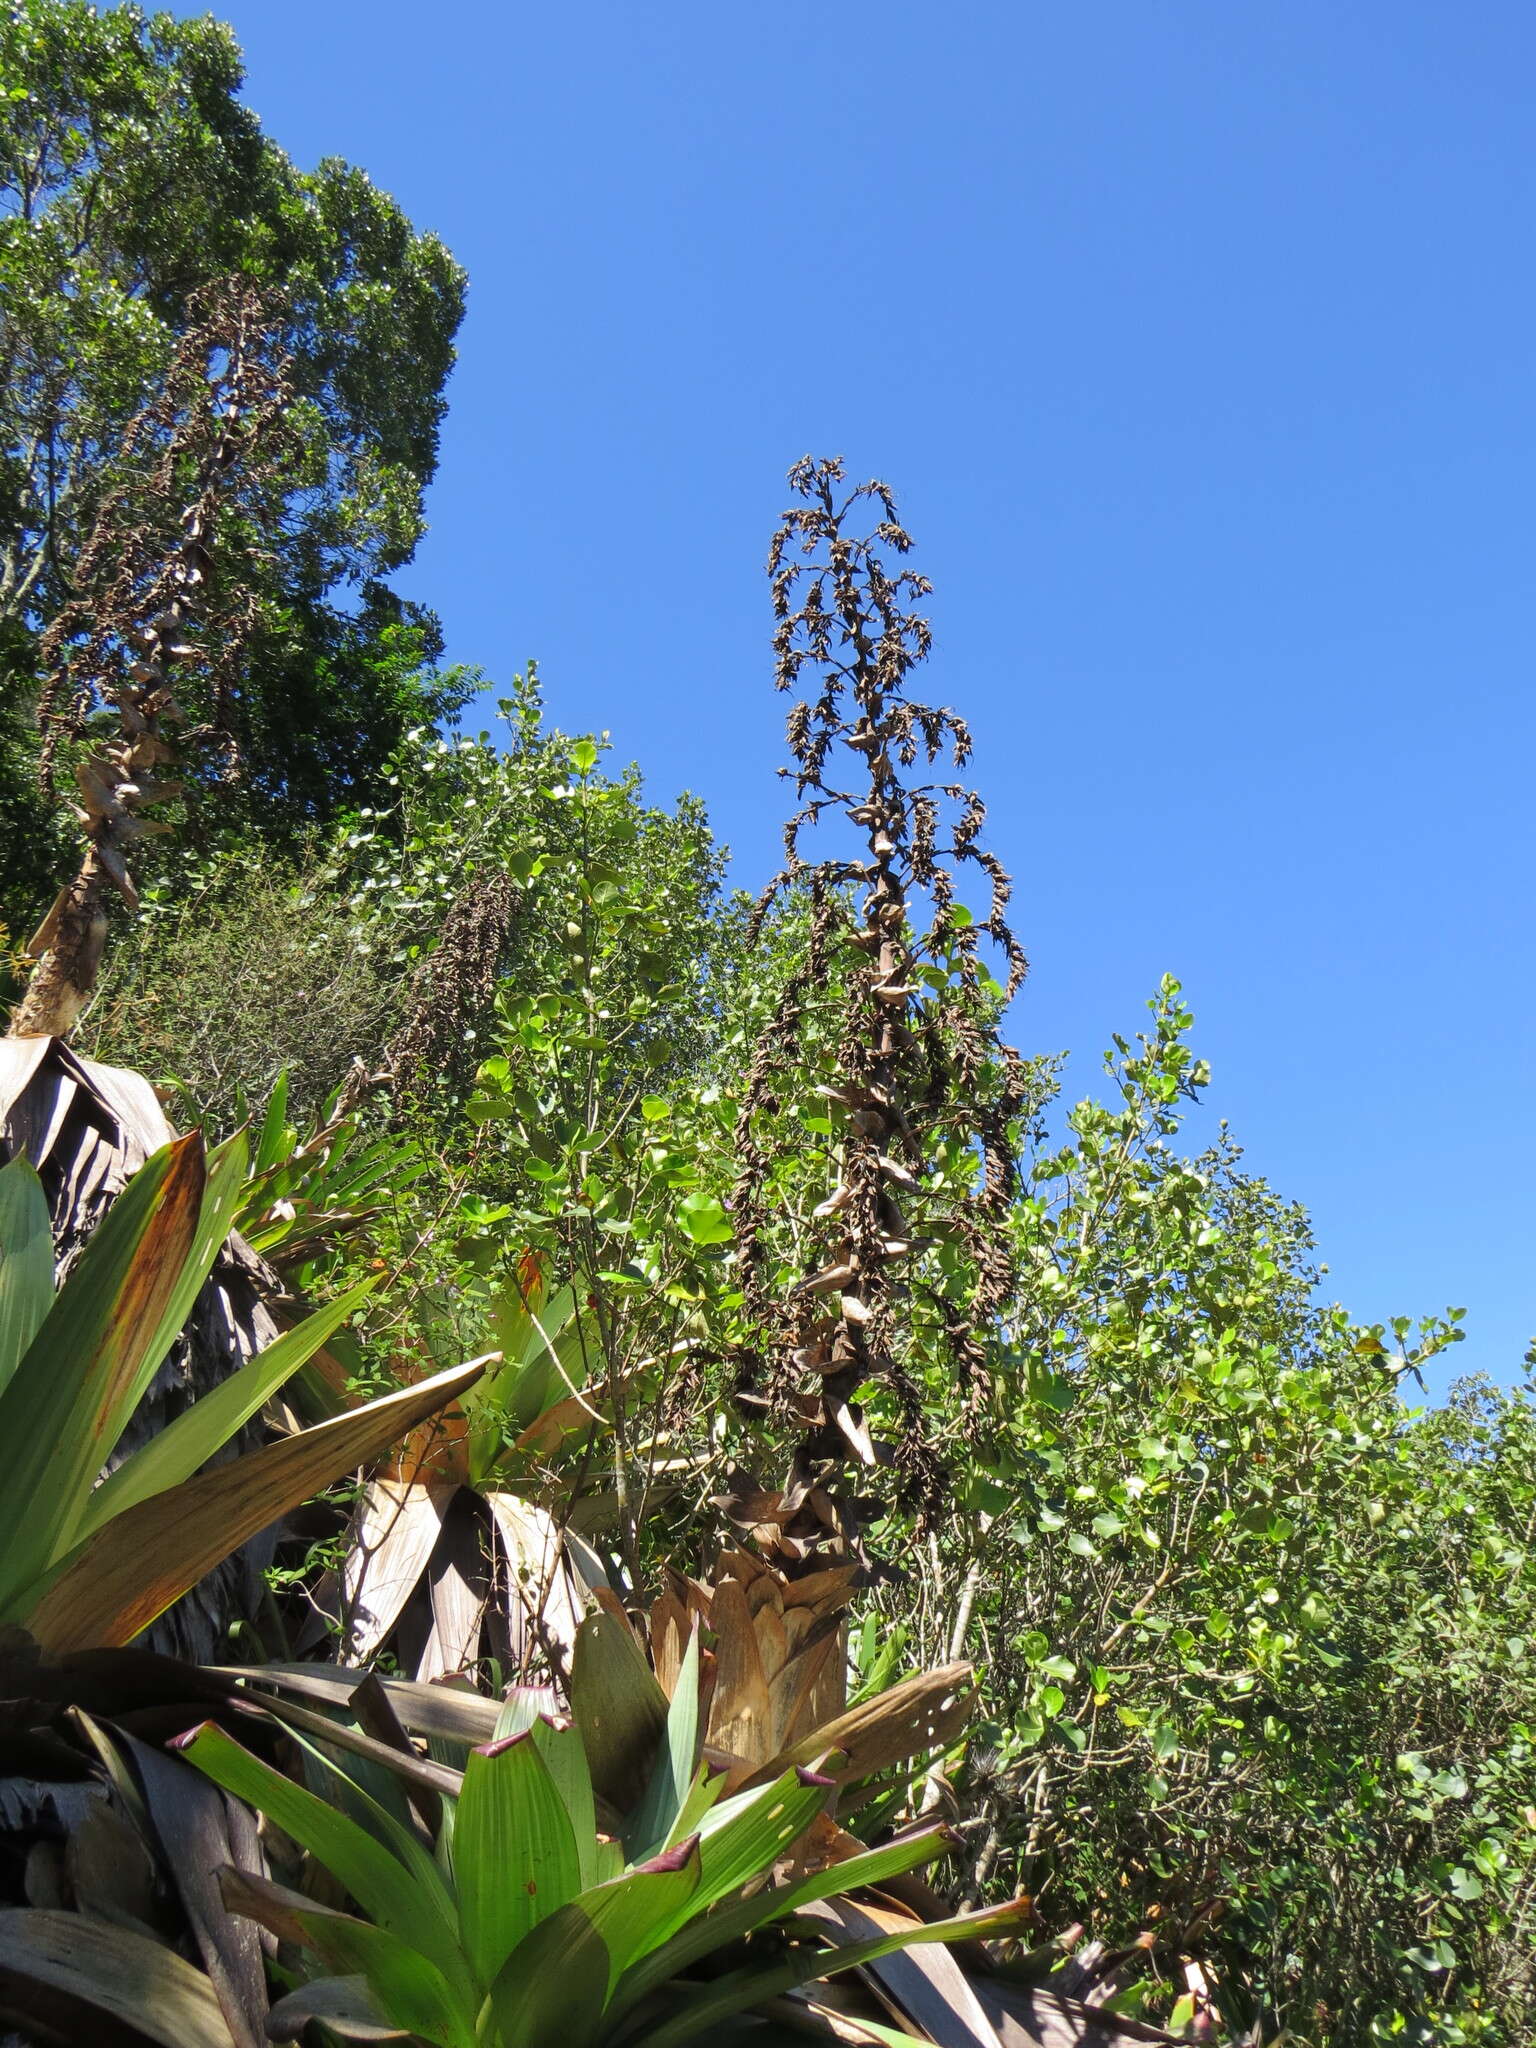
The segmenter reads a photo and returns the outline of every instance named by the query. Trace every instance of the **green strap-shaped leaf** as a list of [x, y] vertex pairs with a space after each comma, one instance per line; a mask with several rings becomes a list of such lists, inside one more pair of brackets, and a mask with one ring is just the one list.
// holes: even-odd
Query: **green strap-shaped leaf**
[[580, 1885], [584, 1887], [598, 1883], [606, 1873], [601, 1870], [594, 1794], [580, 1733], [573, 1723], [546, 1715], [538, 1717], [531, 1728], [532, 1739], [550, 1774], [567, 1813], [577, 1851]]
[[620, 1615], [598, 1612], [588, 1615], [579, 1627], [572, 1661], [571, 1708], [580, 1729], [596, 1791], [621, 1812], [628, 1812], [642, 1795], [655, 1754], [666, 1735], [668, 1702], [627, 1622]]
[[[685, 1894], [672, 1897], [647, 1941], [648, 1949], [668, 1948], [685, 1924], [707, 1913], [710, 1907], [740, 1890], [750, 1880], [766, 1878], [777, 1860], [807, 1828], [826, 1798], [825, 1784], [793, 1769], [775, 1782], [724, 1801], [703, 1817], [697, 1838], [700, 1867], [700, 1884]], [[626, 2010], [652, 1983], [632, 1969], [615, 1996], [618, 2007]], [[705, 1955], [719, 1944], [711, 1937], [696, 1952]]]
[[44, 1649], [56, 1653], [128, 1642], [234, 1549], [352, 1469], [377, 1457], [416, 1424], [468, 1390], [478, 1377], [484, 1361], [472, 1361], [218, 1466], [133, 1505], [83, 1539], [43, 1580], [17, 1590], [7, 1616], [23, 1623]]
[[595, 2048], [605, 2031], [604, 2009], [610, 1970], [605, 1943], [585, 1911], [571, 1902], [540, 1923], [524, 1940], [490, 1987], [490, 2009], [499, 2048]]
[[665, 1738], [658, 1748], [646, 1792], [624, 1829], [626, 1847], [635, 1861], [649, 1857], [669, 1841], [692, 1790], [698, 1750], [699, 1633], [696, 1625], [691, 1634], [668, 1709]]
[[356, 1310], [377, 1284], [372, 1278], [358, 1285], [286, 1333], [179, 1416], [94, 1489], [78, 1527], [80, 1539], [134, 1503], [181, 1483], [207, 1463]]
[[924, 1943], [964, 1941], [1014, 1933], [1032, 1917], [1032, 1903], [1020, 1900], [998, 1908], [927, 1923], [916, 1923], [887, 1935], [833, 1948], [801, 1950], [779, 1964], [749, 1967], [726, 1976], [689, 2001], [685, 2010], [661, 2025], [647, 2028], [645, 2048], [678, 2048], [715, 2028], [721, 2021], [808, 1982], [852, 1969]]
[[496, 1332], [507, 1362], [494, 1390], [494, 1400], [519, 1429], [529, 1426], [548, 1405], [585, 1385], [590, 1375], [589, 1353], [594, 1344], [583, 1325], [574, 1321], [574, 1297], [570, 1288], [561, 1288], [544, 1309], [527, 1316], [527, 1326], [514, 1351], [502, 1336], [499, 1324]]
[[583, 1892], [575, 1902], [593, 1922], [609, 1951], [610, 1967], [607, 1992], [610, 1999], [623, 1972], [661, 1943], [698, 1893], [702, 1872], [696, 1837], [613, 1880]]
[[54, 1252], [49, 1214], [41, 1183], [29, 1161], [19, 1157], [0, 1170], [0, 1392], [5, 1388], [54, 1302]]
[[7, 1444], [7, 1482], [0, 1494], [0, 1614], [9, 1613], [17, 1590], [35, 1581], [67, 1544], [72, 1529], [129, 1416], [146, 1364], [151, 1375], [165, 1350], [152, 1351], [168, 1308], [178, 1302], [195, 1241], [204, 1188], [201, 1142], [194, 1137], [161, 1149], [135, 1175], [103, 1218], [0, 1396], [0, 1442]]
[[344, 1976], [363, 1975], [380, 2011], [403, 2030], [440, 2048], [476, 2048], [476, 2021], [479, 2001], [455, 1992], [443, 1972], [425, 1956], [390, 1931], [339, 1913], [298, 1911], [295, 1915], [306, 1943], [332, 1971]]
[[284, 1069], [274, 1084], [258, 1138], [256, 1153], [251, 1169], [252, 1176], [264, 1173], [288, 1156], [292, 1149], [292, 1143], [285, 1128], [289, 1087], [288, 1071]]
[[431, 1958], [464, 1991], [468, 1986], [451, 1903], [429, 1855], [413, 1842], [409, 1866], [342, 1813], [244, 1749], [210, 1721], [177, 1741], [178, 1750], [216, 1783], [270, 1817], [334, 1875], [369, 1916]]
[[494, 1728], [488, 1740], [499, 1742], [532, 1730], [542, 1721], [549, 1722], [559, 1714], [559, 1697], [552, 1686], [513, 1686], [508, 1689], [500, 1707], [496, 1713]]
[[196, 1134], [162, 1149], [135, 1175], [96, 1230], [0, 1398], [0, 1439], [19, 1446], [0, 1508], [0, 1612], [75, 1541], [93, 1486], [185, 1320], [229, 1231], [244, 1168], [243, 1139], [230, 1140], [205, 1164]]
[[[117, 1443], [165, 1356], [182, 1331], [203, 1286], [234, 1225], [246, 1172], [247, 1150], [244, 1132], [237, 1132], [206, 1156], [202, 1197], [190, 1252], [185, 1259], [140, 1361], [135, 1381], [124, 1393], [118, 1411], [108, 1419], [112, 1450]], [[195, 1132], [184, 1144], [200, 1144]]]
[[712, 1905], [753, 1879], [763, 1877], [809, 1825], [826, 1800], [826, 1783], [793, 1769], [774, 1782], [717, 1804], [702, 1820], [699, 1827], [702, 1878], [696, 1911]]
[[[333, 1782], [337, 1799], [347, 1816], [391, 1852], [439, 1899], [445, 1922], [457, 1924], [452, 1891], [424, 1842], [402, 1798], [399, 1811], [371, 1789], [362, 1772], [369, 1769], [377, 1780], [385, 1774], [359, 1746], [368, 1739], [334, 1724], [306, 1730], [290, 1706], [279, 1707], [275, 1702], [271, 1711], [285, 1715], [291, 1739], [314, 1767], [306, 1777], [306, 1785], [330, 1805]], [[331, 1752], [333, 1743], [357, 1761], [345, 1765]], [[445, 1793], [456, 1774], [444, 1771], [437, 1789]], [[398, 1781], [388, 1777], [385, 1782], [389, 1794], [398, 1792]], [[428, 1770], [426, 1760], [413, 1760], [414, 1770]]]
[[699, 1829], [704, 1818], [721, 1799], [728, 1781], [726, 1772], [713, 1770], [707, 1762], [701, 1762], [695, 1771], [693, 1780], [664, 1846], [669, 1848]]
[[661, 1947], [636, 1961], [613, 1996], [614, 2016], [626, 2011], [661, 1984], [677, 1976], [708, 1955], [757, 1930], [821, 1900], [882, 1882], [933, 1860], [950, 1846], [947, 1830], [936, 1826], [844, 1861], [794, 1885], [761, 1889], [746, 1898], [718, 1905], [710, 1914], [696, 1916]]
[[[406, 1825], [393, 1802], [394, 1791], [403, 1785], [423, 1804], [457, 1797], [463, 1774], [418, 1755], [413, 1747], [402, 1750], [365, 1732], [353, 1721], [310, 1710], [281, 1695], [251, 1695], [263, 1708], [298, 1732], [311, 1737], [333, 1773], [338, 1767], [331, 1754], [336, 1749], [358, 1760], [358, 1780], [366, 1774], [372, 1786], [389, 1784], [389, 1797], [373, 1792], [374, 1798]], [[355, 1766], [348, 1764], [341, 1766], [351, 1775]]]
[[453, 1861], [465, 1950], [482, 1985], [489, 1987], [517, 1946], [533, 1928], [575, 1897], [581, 1887], [580, 1859], [565, 1803], [531, 1731], [470, 1751], [455, 1820]]

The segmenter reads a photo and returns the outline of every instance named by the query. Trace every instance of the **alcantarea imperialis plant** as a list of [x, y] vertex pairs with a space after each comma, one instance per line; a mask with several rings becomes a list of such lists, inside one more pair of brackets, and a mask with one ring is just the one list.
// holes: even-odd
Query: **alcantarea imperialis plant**
[[[824, 1851], [793, 1864], [823, 1817], [833, 1780], [795, 1766], [725, 1797], [727, 1774], [701, 1755], [698, 1635], [694, 1634], [660, 1726], [651, 1703], [662, 1698], [624, 1621], [597, 1614], [584, 1623], [571, 1680], [573, 1718], [545, 1711], [549, 1694], [515, 1690], [499, 1714], [494, 1739], [470, 1749], [460, 1786], [446, 1797], [434, 1772], [439, 1821], [434, 1842], [414, 1819], [344, 1779], [339, 1800], [309, 1791], [262, 1762], [210, 1721], [175, 1746], [226, 1791], [257, 1806], [340, 1883], [366, 1919], [244, 1872], [225, 1874], [225, 1902], [313, 1957], [323, 1971], [276, 2005], [267, 2026], [274, 2039], [294, 2038], [314, 2019], [346, 2038], [376, 2038], [379, 2026], [398, 2028], [440, 2048], [539, 2048], [557, 2038], [568, 2048], [679, 2048], [785, 1992], [920, 1943], [957, 1941], [1013, 1932], [1030, 1916], [1028, 1901], [939, 1921], [903, 1920], [897, 1929], [839, 1945], [807, 1910], [852, 1888], [889, 1881], [943, 1853], [948, 1832], [933, 1826], [830, 1863]], [[335, 1774], [323, 1747], [306, 1744], [313, 1761]], [[704, 1980], [686, 1975], [707, 1958], [718, 1967]], [[775, 1885], [772, 1873], [788, 1860], [793, 1874]], [[401, 1759], [410, 1779], [428, 1769]]]

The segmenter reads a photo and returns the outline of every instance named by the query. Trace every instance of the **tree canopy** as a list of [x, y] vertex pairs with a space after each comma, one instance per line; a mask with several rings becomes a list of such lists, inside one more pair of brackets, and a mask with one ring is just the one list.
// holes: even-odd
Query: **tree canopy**
[[25, 0], [0, 22], [0, 679], [5, 728], [0, 777], [1, 916], [16, 929], [38, 910], [53, 863], [30, 773], [41, 634], [73, 596], [80, 553], [126, 462], [143, 462], [152, 450], [123, 451], [127, 423], [156, 397], [200, 290], [231, 273], [281, 293], [280, 341], [291, 361], [293, 453], [278, 502], [245, 560], [253, 609], [238, 710], [247, 808], [281, 837], [379, 792], [382, 764], [408, 728], [450, 710], [454, 689], [430, 664], [440, 642], [435, 619], [388, 587], [418, 542], [463, 298], [463, 274], [437, 238], [419, 231], [363, 171], [331, 158], [312, 171], [297, 170], [240, 99], [240, 51], [225, 25], [129, 7], [100, 11], [81, 0]]

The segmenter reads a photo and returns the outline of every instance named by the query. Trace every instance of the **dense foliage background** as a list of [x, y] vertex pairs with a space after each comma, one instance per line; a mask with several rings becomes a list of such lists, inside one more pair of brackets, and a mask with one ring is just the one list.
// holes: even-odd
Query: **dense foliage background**
[[[730, 888], [701, 803], [653, 804], [636, 773], [546, 723], [533, 676], [516, 682], [494, 736], [453, 723], [480, 678], [437, 665], [437, 624], [387, 587], [418, 535], [464, 283], [450, 256], [351, 166], [297, 172], [238, 101], [239, 53], [216, 22], [28, 0], [0, 22], [0, 690], [0, 918], [20, 938], [59, 871], [70, 827], [33, 785], [39, 638], [71, 593], [71, 563], [113, 485], [122, 428], [162, 375], [193, 290], [229, 269], [284, 287], [302, 454], [273, 525], [239, 561], [252, 580], [238, 784], [193, 784], [79, 1039], [83, 1051], [152, 1075], [216, 1133], [265, 1118], [247, 1224], [295, 1294], [326, 1301], [369, 1274], [380, 1282], [338, 1353], [354, 1383], [375, 1388], [506, 1340], [533, 1274], [567, 1299], [591, 1404], [549, 1431], [497, 1413], [483, 1468], [593, 1541], [629, 1597], [710, 1555], [749, 1476], [783, 1464], [794, 1423], [780, 1405], [740, 1398], [753, 1330], [736, 1253], [739, 1113], [761, 1044], [805, 958], [816, 908], [792, 886], [762, 920]], [[1113, 1038], [1099, 1098], [1064, 1102], [1057, 1063], [1034, 1058], [1007, 1138], [1018, 1174], [1005, 1219], [1017, 1291], [982, 1336], [986, 1371], [962, 1387], [935, 1324], [913, 1317], [901, 1361], [943, 1471], [921, 1499], [876, 1477], [869, 1543], [890, 1576], [865, 1592], [851, 1647], [865, 1683], [968, 1655], [983, 1675], [986, 1725], [930, 1779], [927, 1796], [960, 1830], [950, 1889], [975, 1900], [1026, 1889], [1050, 1925], [1080, 1920], [1111, 1947], [1143, 1939], [1147, 1964], [1121, 2002], [1166, 2015], [1180, 1991], [1170, 1959], [1201, 1957], [1229, 2021], [1298, 2042], [1527, 2041], [1536, 1972], [1536, 1422], [1530, 1391], [1464, 1383], [1436, 1410], [1420, 1399], [1417, 1368], [1456, 1339], [1458, 1316], [1365, 1329], [1325, 1300], [1305, 1212], [1249, 1173], [1233, 1137], [1186, 1154], [1183, 1119], [1209, 1086], [1182, 989], [1165, 979], [1142, 1035]], [[775, 1162], [763, 1256], [780, 1284], [802, 1268], [840, 1135], [827, 1087], [851, 981], [835, 960], [808, 995], [755, 1129]], [[963, 1196], [974, 1155], [941, 1133], [931, 1169]], [[958, 1260], [942, 1241], [923, 1250], [932, 1300], [945, 1300]], [[873, 1389], [870, 1415], [898, 1437], [912, 1417]], [[304, 1574], [302, 1544], [278, 1566], [283, 1585]], [[941, 994], [960, 962], [938, 958], [929, 993]]]
[[[937, 1344], [917, 1348], [929, 1423], [949, 1448], [942, 1511], [926, 1521], [886, 1501], [873, 1543], [901, 1580], [874, 1594], [858, 1654], [887, 1674], [970, 1654], [984, 1673], [987, 1721], [941, 1793], [966, 1842], [955, 1887], [977, 1898], [1023, 1886], [1054, 1924], [1079, 1919], [1113, 1944], [1152, 1927], [1171, 1948], [1206, 1953], [1301, 2040], [1520, 2039], [1531, 1986], [1536, 1860], [1536, 1415], [1528, 1392], [1465, 1382], [1439, 1410], [1417, 1397], [1416, 1368], [1456, 1338], [1458, 1318], [1364, 1329], [1323, 1298], [1305, 1211], [1247, 1173], [1233, 1138], [1186, 1157], [1181, 1118], [1208, 1087], [1184, 993], [1170, 979], [1153, 997], [1146, 1032], [1111, 1045], [1103, 1097], [1062, 1104], [1054, 1062], [1037, 1061], [1012, 1221], [1023, 1277], [1015, 1312], [994, 1336], [986, 1403], [962, 1402]], [[606, 1446], [582, 1436], [516, 1464], [539, 1498], [573, 1497], [575, 1518], [640, 1589], [667, 1560], [703, 1559], [723, 1525], [711, 1502], [734, 1463], [771, 1470], [786, 1441], [773, 1423], [731, 1399], [741, 1293], [731, 1254], [732, 1124], [746, 1062], [805, 933], [793, 908], [752, 947], [698, 805], [651, 808], [634, 773], [604, 774], [595, 745], [550, 731], [523, 685], [499, 742], [418, 731], [393, 761], [393, 802], [343, 820], [290, 871], [234, 854], [170, 880], [115, 968], [87, 1034], [92, 1051], [173, 1079], [228, 1126], [287, 1072], [294, 1138], [303, 1138], [356, 1055], [378, 1082], [358, 1115], [379, 1144], [406, 1144], [428, 1169], [370, 1217], [367, 1234], [302, 1265], [304, 1290], [326, 1295], [381, 1260], [392, 1274], [358, 1332], [374, 1373], [413, 1353], [440, 1363], [489, 1342], [517, 1264], [536, 1252], [591, 1305], [597, 1376], [621, 1388]], [[803, 1219], [823, 1193], [830, 1136], [808, 1031], [805, 1093], [784, 1103], [782, 1211]], [[443, 936], [492, 874], [514, 880], [491, 971], [477, 975]]]

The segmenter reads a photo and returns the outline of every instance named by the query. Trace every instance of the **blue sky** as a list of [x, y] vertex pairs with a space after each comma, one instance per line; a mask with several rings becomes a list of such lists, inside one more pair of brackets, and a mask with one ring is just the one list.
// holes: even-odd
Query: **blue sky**
[[349, 156], [447, 240], [471, 273], [471, 302], [427, 538], [408, 584], [444, 616], [452, 654], [504, 679], [534, 655], [561, 724], [607, 728], [659, 797], [699, 790], [750, 886], [776, 862], [782, 706], [771, 691], [763, 555], [795, 456], [830, 451], [892, 482], [935, 587], [932, 693], [966, 712], [1033, 971], [1014, 1021], [1025, 1050], [1073, 1048], [1072, 1087], [1087, 1093], [1111, 1029], [1132, 1030], [1164, 969], [1185, 980], [1222, 1113], [1259, 1171], [1312, 1208], [1334, 1291], [1363, 1319], [1467, 1305], [1470, 1335], [1454, 1363], [1513, 1380], [1536, 1322], [1532, 714], [1536, 277], [1530, 257], [1536, 14], [1503, 0], [1468, 11], [1405, 1], [964, 6], [640, 5], [407, 7], [401, 0], [234, 0], [252, 104], [296, 160]]

